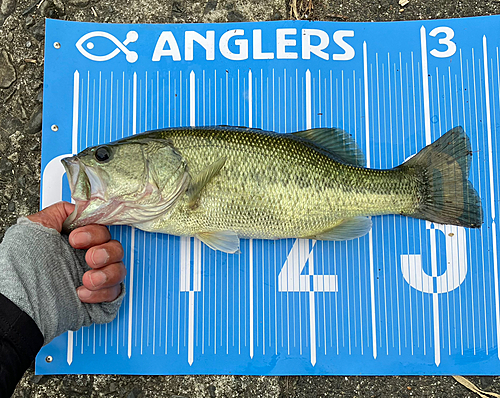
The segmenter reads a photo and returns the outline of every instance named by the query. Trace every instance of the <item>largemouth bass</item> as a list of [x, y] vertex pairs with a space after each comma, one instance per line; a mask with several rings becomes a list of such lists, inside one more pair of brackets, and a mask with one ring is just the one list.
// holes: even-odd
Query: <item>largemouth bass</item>
[[173, 128], [143, 133], [103, 145], [87, 148], [77, 155], [63, 159], [76, 209], [66, 221], [65, 228], [70, 229], [93, 223], [108, 225], [125, 224], [147, 231], [197, 237], [211, 248], [230, 253], [239, 251], [239, 238], [279, 239], [284, 238], [308, 238], [322, 240], [348, 240], [363, 236], [371, 229], [371, 215], [398, 214], [439, 223], [479, 228], [483, 222], [480, 198], [468, 179], [471, 148], [469, 140], [461, 127], [456, 127], [398, 167], [385, 170], [368, 169], [361, 151], [350, 135], [339, 129], [313, 129], [290, 134], [280, 134], [254, 129], [221, 126], [217, 127]]

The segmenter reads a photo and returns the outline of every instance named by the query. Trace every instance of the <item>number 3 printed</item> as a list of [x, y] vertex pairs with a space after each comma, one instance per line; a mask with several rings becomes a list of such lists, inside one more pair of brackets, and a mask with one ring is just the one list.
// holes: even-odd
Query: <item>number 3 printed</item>
[[440, 33], [444, 33], [445, 37], [438, 39], [439, 44], [446, 45], [447, 49], [444, 51], [439, 51], [433, 48], [430, 52], [431, 55], [438, 58], [443, 58], [452, 56], [456, 51], [456, 44], [451, 40], [454, 36], [454, 32], [452, 28], [441, 26], [443, 27], [437, 27], [432, 30], [429, 34], [430, 36], [435, 37]]

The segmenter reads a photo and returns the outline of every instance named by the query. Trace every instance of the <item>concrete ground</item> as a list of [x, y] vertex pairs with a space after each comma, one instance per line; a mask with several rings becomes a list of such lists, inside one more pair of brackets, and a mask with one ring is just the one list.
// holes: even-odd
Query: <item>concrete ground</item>
[[[44, 30], [44, 17], [82, 21], [134, 23], [139, 22], [160, 23], [254, 21], [285, 19], [303, 19], [349, 21], [379, 21], [463, 17], [496, 14], [500, 13], [500, 0], [427, 1], [423, 0], [411, 0], [402, 7], [397, 0], [339, 0], [335, 1], [315, 0], [166, 0], [162, 2], [157, 0], [0, 0], [0, 239], [8, 226], [14, 223], [17, 217], [37, 211], [39, 203], [40, 159]], [[339, 397], [406, 397], [469, 397], [478, 396], [449, 377], [257, 377], [235, 376], [170, 376], [158, 377], [81, 375], [44, 377], [34, 376], [33, 370], [28, 370], [13, 397], [124, 397], [128, 398], [151, 397], [306, 397], [332, 396]], [[500, 393], [500, 377], [472, 377], [472, 381], [484, 390]]]

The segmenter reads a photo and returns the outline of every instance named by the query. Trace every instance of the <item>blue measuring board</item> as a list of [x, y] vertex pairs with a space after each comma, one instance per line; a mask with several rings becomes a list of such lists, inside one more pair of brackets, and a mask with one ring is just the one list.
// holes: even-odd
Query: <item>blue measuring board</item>
[[43, 348], [36, 361], [37, 373], [186, 374], [242, 374], [257, 375], [318, 374], [498, 374], [500, 370], [500, 315], [496, 212], [500, 212], [498, 132], [500, 128], [500, 16], [462, 19], [381, 23], [349, 23], [294, 21], [212, 24], [144, 25], [97, 24], [47, 20], [46, 33], [42, 165], [42, 207], [71, 196], [59, 159], [91, 146], [152, 129], [175, 126], [236, 125], [287, 133], [317, 127], [340, 127], [352, 134], [365, 152], [369, 168], [390, 168], [398, 165], [455, 126], [462, 125], [472, 141], [473, 154], [470, 179], [482, 198], [485, 220], [481, 229], [471, 230], [397, 216], [374, 217], [371, 233], [346, 243], [303, 240], [243, 240], [239, 256], [215, 252], [196, 239], [148, 233], [126, 226], [111, 226], [112, 236], [121, 241], [125, 249], [127, 295], [115, 321], [107, 325], [96, 325], [65, 334]]

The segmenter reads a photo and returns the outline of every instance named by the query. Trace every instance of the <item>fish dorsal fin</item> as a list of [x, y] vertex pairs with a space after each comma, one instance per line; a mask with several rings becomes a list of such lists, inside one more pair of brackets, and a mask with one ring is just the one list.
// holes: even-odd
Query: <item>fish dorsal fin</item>
[[187, 194], [189, 199], [188, 204], [189, 207], [195, 207], [198, 200], [201, 192], [206, 185], [218, 174], [224, 165], [226, 161], [226, 157], [221, 157], [213, 163], [206, 167], [199, 173], [192, 177], [191, 183], [188, 189]]
[[366, 165], [366, 161], [363, 153], [351, 135], [341, 129], [335, 128], [317, 128], [291, 133], [295, 136], [309, 140], [318, 146], [324, 149], [331, 154], [338, 160], [344, 163], [362, 167]]
[[212, 249], [217, 250], [224, 252], [233, 254], [239, 252], [240, 240], [237, 234], [231, 231], [219, 231], [215, 232], [200, 232], [195, 236]]
[[372, 226], [372, 222], [370, 218], [366, 217], [353, 217], [344, 219], [338, 224], [334, 227], [321, 233], [314, 236], [308, 237], [312, 239], [323, 240], [341, 241], [355, 239], [364, 235], [368, 233]]

